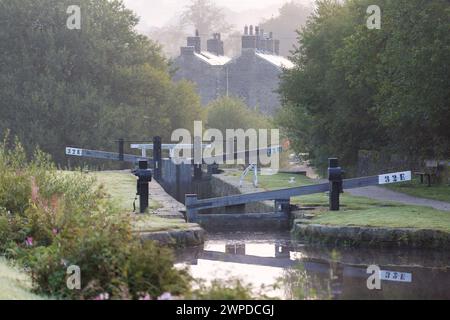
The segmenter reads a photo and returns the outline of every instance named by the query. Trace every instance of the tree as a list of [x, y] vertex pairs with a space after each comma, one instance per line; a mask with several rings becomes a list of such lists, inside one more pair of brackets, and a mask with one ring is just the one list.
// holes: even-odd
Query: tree
[[[122, 1], [94, 0], [0, 0], [0, 97], [0, 132], [11, 128], [11, 134], [19, 137], [29, 152], [38, 145], [61, 163], [65, 162], [64, 147], [68, 145], [99, 149], [109, 149], [115, 146], [114, 140], [120, 137], [131, 139], [150, 139], [152, 135], [160, 134], [167, 140], [178, 125], [193, 122], [201, 110], [192, 88], [183, 84], [176, 84], [171, 81], [169, 62], [162, 56], [160, 47], [149, 39], [136, 33], [134, 29], [138, 21], [135, 15], [124, 7]], [[82, 19], [81, 30], [69, 30], [66, 26], [68, 5], [77, 5], [81, 7]], [[175, 115], [169, 110], [178, 110], [185, 107], [184, 112]]]
[[185, 27], [194, 27], [195, 30], [198, 30], [201, 36], [209, 37], [213, 32], [221, 32], [225, 33], [231, 30], [231, 26], [226, 22], [225, 15], [222, 9], [216, 5], [212, 0], [191, 0], [190, 4], [185, 9], [181, 15], [181, 25]]
[[444, 158], [450, 156], [450, 131], [444, 120], [450, 118], [450, 104], [448, 92], [449, 74], [449, 55], [445, 52], [450, 45], [450, 36], [447, 31], [450, 14], [450, 5], [448, 1], [440, 0], [427, 1], [417, 0], [382, 1], [378, 3], [382, 10], [382, 27], [379, 31], [367, 28], [367, 9], [371, 2], [366, 0], [352, 0], [345, 2], [330, 0], [320, 0], [315, 13], [304, 28], [298, 32], [300, 41], [293, 57], [297, 67], [284, 73], [281, 88], [285, 107], [278, 117], [279, 122], [285, 129], [298, 151], [309, 152], [313, 164], [321, 168], [326, 168], [326, 159], [330, 156], [339, 156], [346, 167], [355, 167], [359, 150], [363, 149], [398, 154], [412, 159], [425, 157]]
[[270, 129], [272, 126], [268, 118], [259, 112], [251, 110], [241, 99], [232, 97], [222, 97], [210, 103], [207, 107], [207, 115], [206, 126], [209, 128], [217, 129], [221, 130], [224, 135], [227, 128], [228, 129], [242, 129], [246, 130], [251, 128], [256, 129]]

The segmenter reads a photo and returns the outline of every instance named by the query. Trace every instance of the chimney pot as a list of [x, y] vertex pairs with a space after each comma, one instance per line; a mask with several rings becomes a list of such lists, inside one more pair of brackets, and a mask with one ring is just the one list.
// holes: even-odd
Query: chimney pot
[[250, 29], [250, 35], [253, 35], [253, 25], [250, 25], [249, 31]]
[[187, 46], [189, 47], [193, 47], [195, 48], [195, 52], [200, 53], [201, 51], [201, 38], [198, 36], [194, 36], [196, 37], [188, 37], [187, 40]]

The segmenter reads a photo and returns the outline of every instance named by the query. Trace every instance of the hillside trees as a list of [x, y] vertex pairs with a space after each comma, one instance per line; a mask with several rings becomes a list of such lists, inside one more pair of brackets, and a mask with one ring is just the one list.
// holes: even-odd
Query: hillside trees
[[[169, 138], [172, 130], [194, 121], [201, 105], [192, 88], [186, 83], [174, 84], [170, 78], [168, 62], [163, 58], [159, 46], [133, 30], [139, 20], [118, 0], [109, 1], [105, 0], [0, 0], [0, 132], [8, 129], [22, 140], [27, 150], [31, 150], [38, 145], [53, 156], [60, 163], [64, 161], [64, 146], [71, 145], [92, 148], [111, 148], [118, 137], [133, 139], [150, 139], [154, 134]], [[81, 30], [70, 30], [65, 26], [68, 15], [66, 11], [69, 5], [79, 5], [81, 9]]]
[[240, 98], [232, 97], [223, 97], [213, 101], [207, 106], [206, 125], [209, 128], [218, 129], [223, 133], [225, 133], [227, 129], [269, 129], [273, 126], [268, 118], [257, 110], [251, 110]]
[[382, 1], [378, 4], [382, 10], [382, 26], [380, 30], [369, 30], [366, 25], [367, 17], [366, 9], [371, 3], [365, 0], [350, 0], [343, 3], [332, 0], [323, 0], [318, 2], [316, 13], [299, 33], [299, 46], [294, 55], [296, 69], [284, 72], [281, 90], [285, 105], [278, 118], [297, 150], [303, 152], [309, 152], [313, 164], [322, 168], [326, 166], [326, 159], [330, 156], [339, 156], [344, 166], [356, 165], [358, 151], [364, 149], [398, 154], [412, 159], [428, 157], [443, 158], [450, 156], [450, 131], [447, 126], [450, 115], [450, 85], [449, 60], [450, 36], [449, 32], [450, 6], [448, 1], [439, 0], [427, 1], [418, 0]]

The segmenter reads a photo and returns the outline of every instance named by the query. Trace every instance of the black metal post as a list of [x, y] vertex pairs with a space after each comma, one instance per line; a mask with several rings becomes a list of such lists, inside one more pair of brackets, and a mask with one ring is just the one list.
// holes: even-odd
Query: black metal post
[[118, 145], [119, 161], [121, 162], [120, 167], [123, 171], [125, 169], [124, 158], [124, 139], [122, 138], [121, 137], [118, 141]]
[[122, 138], [121, 137], [118, 141], [118, 149], [119, 157], [119, 161], [124, 161], [124, 139]]
[[195, 164], [194, 167], [194, 181], [198, 181], [202, 180], [202, 167], [201, 163], [200, 165]]
[[162, 141], [161, 137], [157, 136], [153, 138], [153, 152], [154, 170], [153, 174], [156, 181], [159, 182], [161, 181], [162, 173], [161, 169], [162, 163], [162, 154], [161, 141]]
[[202, 147], [202, 142], [201, 137], [194, 137], [193, 152], [194, 150], [194, 181], [200, 181], [202, 178], [202, 164], [201, 162], [199, 163], [195, 161], [196, 155], [202, 155], [203, 150]]
[[288, 216], [290, 216], [291, 211], [290, 208], [290, 199], [277, 199], [279, 200], [275, 200], [275, 211], [280, 213], [284, 213]]
[[329, 206], [331, 211], [340, 211], [340, 194], [342, 190], [342, 170], [339, 166], [338, 158], [330, 158], [329, 161], [328, 176], [330, 185], [329, 198]]
[[[139, 177], [138, 182], [138, 192], [140, 199], [139, 201], [140, 205], [140, 212], [141, 214], [146, 212], [146, 211], [149, 206], [149, 181], [146, 179], [141, 178], [143, 177]], [[142, 170], [147, 170], [148, 168], [148, 162], [146, 161], [139, 161], [139, 169]]]

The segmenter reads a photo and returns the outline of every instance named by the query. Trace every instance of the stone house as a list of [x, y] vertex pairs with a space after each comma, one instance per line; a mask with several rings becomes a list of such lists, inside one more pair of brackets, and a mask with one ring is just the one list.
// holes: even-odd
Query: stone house
[[272, 114], [280, 107], [280, 100], [277, 91], [279, 87], [280, 76], [284, 68], [294, 68], [293, 62], [279, 55], [279, 40], [274, 39], [272, 33], [267, 34], [258, 27], [246, 26], [242, 38], [242, 50], [240, 56], [234, 59], [224, 56], [224, 45], [219, 33], [214, 34], [212, 39], [208, 39], [206, 51], [202, 51], [201, 40], [198, 34], [187, 38], [187, 46], [181, 48], [181, 54], [175, 61], [176, 72], [173, 80], [187, 79], [197, 84], [198, 92], [204, 105], [222, 96], [234, 96], [242, 98], [250, 108], [258, 109], [267, 114]]

